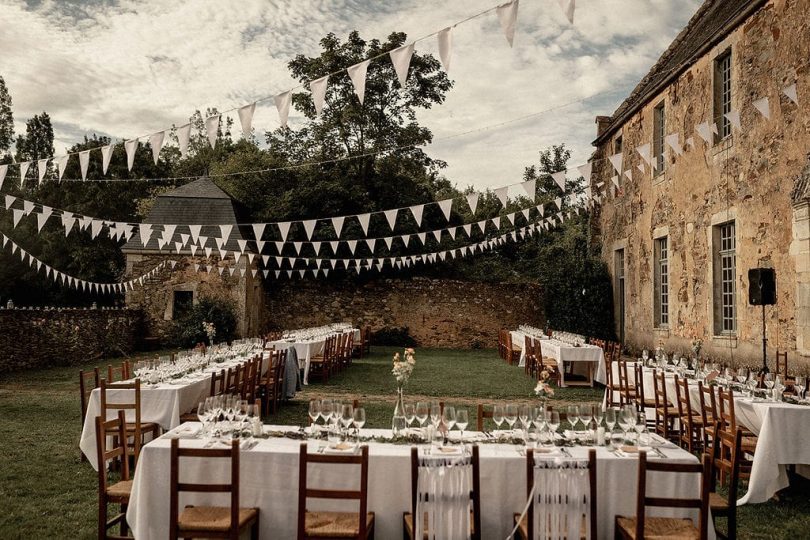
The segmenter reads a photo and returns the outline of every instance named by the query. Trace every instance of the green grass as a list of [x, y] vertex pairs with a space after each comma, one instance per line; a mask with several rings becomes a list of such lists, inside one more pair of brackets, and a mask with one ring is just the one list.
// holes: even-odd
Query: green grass
[[[7, 374], [0, 378], [0, 538], [91, 538], [96, 535], [97, 477], [89, 464], [80, 461], [78, 442], [81, 429], [78, 384], [78, 367], [55, 368]], [[505, 365], [494, 351], [474, 351], [417, 349], [417, 368], [405, 390], [406, 400], [438, 399], [469, 410], [471, 426], [475, 424], [475, 406], [478, 402], [531, 401], [533, 383], [524, 376], [521, 368]], [[359, 399], [366, 410], [368, 427], [389, 427], [396, 383], [390, 373], [390, 360], [395, 348], [375, 348], [370, 357], [354, 361], [354, 365], [325, 384], [316, 381], [301, 392], [275, 416], [264, 420], [270, 424], [305, 424], [309, 399], [324, 396], [340, 399]], [[805, 482], [780, 495], [781, 501], [742, 507], [739, 512], [739, 538], [773, 539], [806, 537], [810, 526], [810, 490]], [[602, 391], [588, 388], [558, 389], [552, 404], [559, 407], [572, 402], [599, 402]]]

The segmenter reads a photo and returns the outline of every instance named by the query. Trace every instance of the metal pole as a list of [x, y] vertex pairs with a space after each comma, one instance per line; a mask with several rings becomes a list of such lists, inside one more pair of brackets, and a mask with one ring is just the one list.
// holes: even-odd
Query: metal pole
[[763, 366], [762, 373], [768, 373], [769, 371], [767, 363], [767, 346], [766, 329], [766, 325], [765, 306], [763, 303], [762, 308], [762, 314], [763, 344]]

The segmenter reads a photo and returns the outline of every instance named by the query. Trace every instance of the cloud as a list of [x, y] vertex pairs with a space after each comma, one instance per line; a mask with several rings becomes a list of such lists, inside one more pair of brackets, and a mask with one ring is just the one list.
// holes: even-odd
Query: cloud
[[[239, 4], [203, 0], [124, 0], [114, 3], [67, 3], [50, 0], [31, 6], [0, 0], [0, 48], [3, 52], [2, 73], [13, 96], [17, 133], [31, 115], [46, 110], [54, 120], [58, 151], [93, 133], [122, 137], [141, 136], [185, 121], [195, 109], [214, 107], [223, 110], [287, 90], [296, 84], [285, 65], [296, 54], [316, 55], [320, 38], [331, 31], [342, 37], [355, 28], [365, 37], [383, 38], [393, 31], [405, 31], [413, 40], [496, 4], [493, 0], [471, 0], [438, 4], [429, 0], [374, 1], [368, 0], [240, 0]], [[590, 155], [596, 114], [610, 114], [676, 36], [699, 4], [699, 0], [604, 0], [579, 7], [573, 27], [566, 22], [555, 2], [522, 2], [514, 48], [509, 48], [493, 12], [455, 28], [451, 76], [456, 83], [443, 105], [419, 113], [419, 121], [434, 131], [436, 141], [427, 152], [448, 162], [447, 178], [462, 186], [490, 187], [518, 181], [524, 167], [536, 161], [537, 151], [553, 143], [564, 142], [574, 151], [573, 161], [581, 163]], [[260, 132], [277, 127], [278, 120], [271, 102], [257, 108], [254, 124]], [[495, 129], [452, 138], [455, 134], [544, 110], [556, 110]], [[434, 37], [417, 44], [417, 51], [438, 53]]]

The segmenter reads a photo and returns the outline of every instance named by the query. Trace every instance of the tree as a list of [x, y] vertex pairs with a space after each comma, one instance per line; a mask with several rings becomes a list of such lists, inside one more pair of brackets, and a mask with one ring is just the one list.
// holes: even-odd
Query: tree
[[4, 79], [0, 75], [0, 162], [3, 158], [2, 154], [8, 152], [13, 141], [14, 130], [12, 108], [12, 99], [7, 89]]

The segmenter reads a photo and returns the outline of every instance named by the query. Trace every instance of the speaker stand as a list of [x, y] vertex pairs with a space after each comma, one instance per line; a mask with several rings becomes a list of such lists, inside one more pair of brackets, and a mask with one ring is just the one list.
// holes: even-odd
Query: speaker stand
[[762, 344], [763, 352], [763, 362], [762, 373], [769, 374], [769, 369], [767, 363], [767, 348], [766, 325], [766, 321], [765, 306], [763, 303], [762, 308], [762, 338], [763, 346]]

